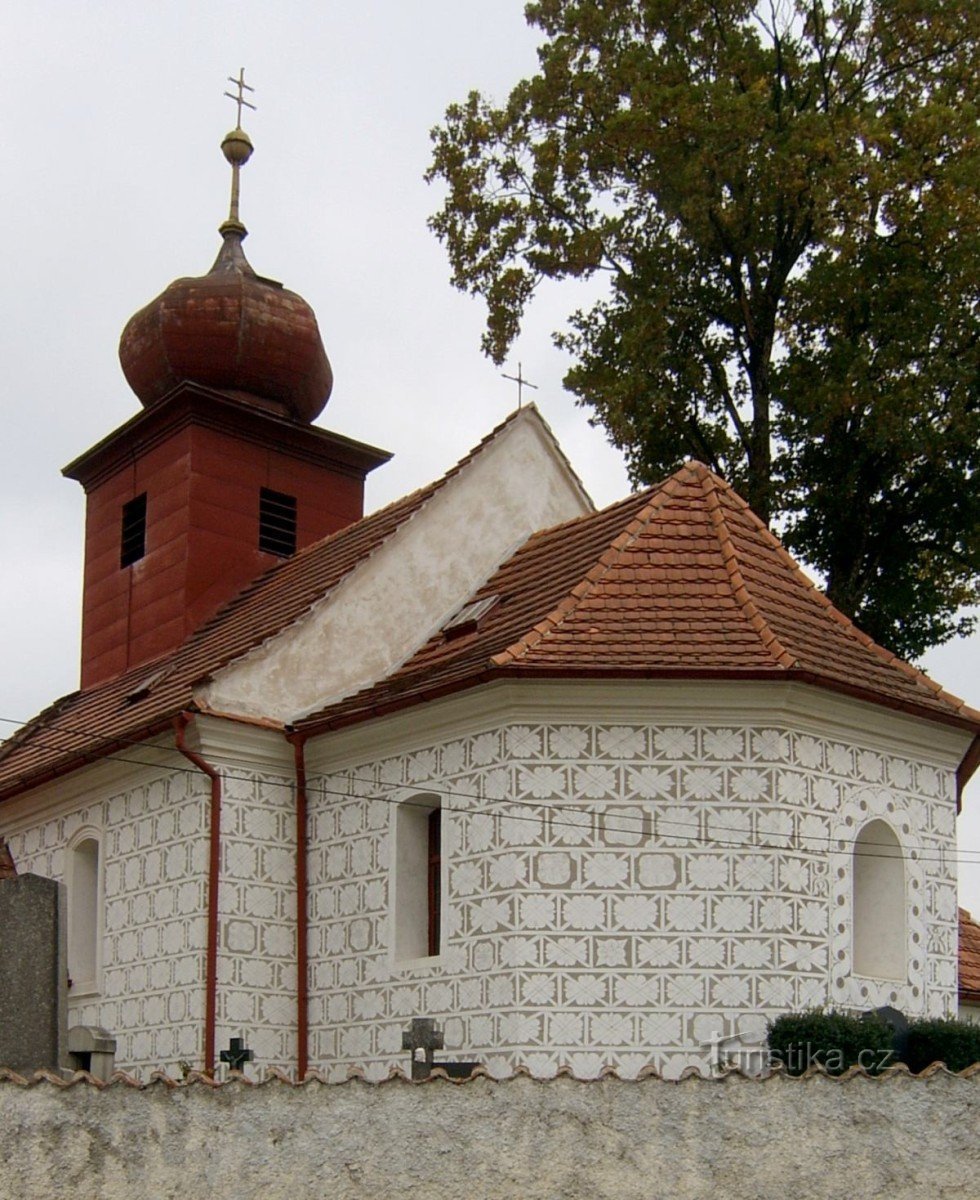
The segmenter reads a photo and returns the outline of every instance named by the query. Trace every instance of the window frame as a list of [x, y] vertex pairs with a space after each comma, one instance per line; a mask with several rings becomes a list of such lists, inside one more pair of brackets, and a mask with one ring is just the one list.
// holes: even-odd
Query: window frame
[[[444, 851], [444, 810], [440, 797], [431, 793], [420, 792], [391, 805], [390, 823], [391, 853], [389, 873], [389, 960], [394, 968], [437, 965], [442, 961], [446, 949], [448, 865]], [[439, 831], [438, 855], [432, 853], [432, 831], [435, 826]]]
[[[66, 931], [67, 963], [71, 983], [69, 999], [100, 995], [102, 990], [104, 919], [104, 840], [102, 831], [93, 826], [84, 826], [74, 834], [66, 847], [65, 880], [67, 899], [67, 927]], [[91, 842], [96, 848], [94, 895], [89, 894], [88, 901], [94, 908], [90, 928], [92, 971], [91, 978], [75, 980], [74, 973], [75, 938], [78, 932], [79, 853], [84, 845]]]

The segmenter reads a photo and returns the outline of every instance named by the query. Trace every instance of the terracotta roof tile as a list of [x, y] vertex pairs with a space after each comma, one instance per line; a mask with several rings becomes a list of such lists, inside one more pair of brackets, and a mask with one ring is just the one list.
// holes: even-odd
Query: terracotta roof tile
[[[874, 643], [837, 612], [732, 489], [698, 463], [689, 463], [661, 484], [602, 510], [533, 535], [467, 602], [500, 597], [471, 631], [448, 638], [439, 632], [388, 678], [301, 721], [298, 728], [308, 732], [344, 724], [497, 676], [632, 675], [655, 677], [797, 678], [980, 733], [980, 715]], [[0, 747], [0, 800], [52, 774], [112, 752], [124, 757], [127, 744], [167, 727], [176, 713], [192, 704], [194, 684], [296, 621], [415, 513], [499, 431], [502, 426], [443, 478], [288, 559], [258, 578], [168, 658], [57, 702]]]
[[959, 920], [959, 1000], [980, 1004], [980, 924], [975, 921], [969, 912], [961, 908], [958, 912]]
[[307, 731], [341, 724], [497, 675], [620, 674], [798, 678], [980, 732], [980, 715], [874, 643], [842, 616], [807, 578], [778, 541], [727, 484], [698, 463], [689, 463], [661, 484], [601, 511], [533, 535], [468, 602], [496, 594], [502, 598], [470, 635], [449, 640], [438, 633], [392, 676], [300, 723]]
[[203, 625], [178, 650], [154, 662], [145, 663], [95, 687], [66, 695], [44, 710], [0, 745], [0, 801], [51, 776], [112, 753], [125, 759], [127, 747], [169, 727], [173, 717], [193, 704], [193, 686], [217, 670], [282, 631], [335, 588], [358, 564], [366, 559], [518, 417], [515, 411], [438, 480], [285, 559], [261, 574]]

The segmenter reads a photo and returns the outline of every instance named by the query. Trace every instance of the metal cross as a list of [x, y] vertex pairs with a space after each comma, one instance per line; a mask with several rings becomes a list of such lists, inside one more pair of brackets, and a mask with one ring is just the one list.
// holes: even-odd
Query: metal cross
[[230, 1038], [229, 1049], [221, 1051], [219, 1057], [222, 1062], [227, 1064], [231, 1070], [242, 1072], [245, 1063], [252, 1061], [254, 1057], [253, 1051], [245, 1047], [244, 1038]]
[[518, 404], [519, 410], [522, 406], [523, 400], [523, 388], [526, 387], [536, 390], [538, 385], [531, 383], [524, 378], [522, 372], [522, 365], [519, 361], [518, 368], [518, 372], [516, 376], [501, 373], [503, 378], [517, 383], [518, 387]]
[[231, 99], [237, 104], [237, 128], [241, 129], [242, 110], [243, 106], [255, 111], [257, 106], [244, 98], [244, 91], [254, 92], [255, 88], [245, 83], [244, 68], [240, 68], [239, 78], [228, 77], [228, 81], [237, 87], [237, 96], [229, 92], [223, 93], [226, 97]]
[[435, 1050], [444, 1049], [444, 1034], [436, 1029], [434, 1019], [426, 1018], [412, 1018], [410, 1029], [402, 1033], [402, 1049], [411, 1052], [412, 1072], [412, 1080], [423, 1080], [428, 1078], [432, 1070]]

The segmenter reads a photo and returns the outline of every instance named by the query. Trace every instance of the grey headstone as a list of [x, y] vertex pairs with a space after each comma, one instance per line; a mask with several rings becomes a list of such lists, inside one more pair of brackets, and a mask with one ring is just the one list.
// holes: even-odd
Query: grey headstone
[[0, 1064], [26, 1075], [38, 1069], [59, 1070], [67, 1061], [67, 972], [64, 888], [57, 881], [32, 874], [25, 874], [0, 881]]

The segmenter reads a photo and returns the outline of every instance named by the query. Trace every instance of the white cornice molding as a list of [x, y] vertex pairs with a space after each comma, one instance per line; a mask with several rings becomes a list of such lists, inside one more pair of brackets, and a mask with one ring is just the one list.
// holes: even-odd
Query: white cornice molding
[[474, 734], [498, 724], [606, 723], [679, 725], [704, 723], [785, 727], [816, 736], [839, 739], [857, 747], [909, 756], [944, 770], [956, 769], [971, 741], [970, 733], [797, 682], [685, 680], [520, 680], [496, 681], [312, 738], [307, 742], [307, 770], [333, 771], [383, 756], [402, 753], [434, 742]]
[[188, 746], [193, 749], [220, 772], [232, 772], [236, 769], [292, 775], [294, 768], [294, 752], [283, 732], [230, 718], [202, 714], [195, 716], [188, 728], [187, 737]]
[[12, 834], [35, 825], [41, 820], [56, 818], [103, 799], [108, 795], [148, 784], [184, 769], [192, 770], [190, 764], [176, 751], [172, 735], [163, 735], [123, 749], [112, 755], [45, 783], [0, 805], [0, 835]]

